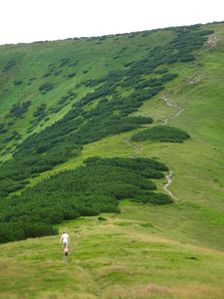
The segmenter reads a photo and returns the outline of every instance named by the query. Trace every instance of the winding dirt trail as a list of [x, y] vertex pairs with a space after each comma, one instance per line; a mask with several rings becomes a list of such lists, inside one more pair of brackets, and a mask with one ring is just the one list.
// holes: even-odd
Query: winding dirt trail
[[176, 104], [171, 102], [169, 98], [168, 100], [168, 98], [164, 96], [160, 98], [165, 102], [165, 103], [168, 107], [172, 107], [172, 108], [176, 109], [176, 111], [175, 115], [169, 118], [165, 119], [162, 123], [162, 125], [167, 125], [169, 121], [178, 117], [184, 112], [184, 108], [181, 107], [177, 105]]
[[[162, 96], [161, 98], [165, 103], [166, 105], [175, 109], [176, 109], [176, 113], [172, 117], [165, 119], [162, 123], [162, 125], [168, 125], [169, 121], [178, 117], [185, 111], [185, 109], [174, 103], [169, 99], [165, 96]], [[167, 181], [167, 182], [163, 187], [164, 191], [175, 200], [177, 201], [177, 199], [172, 192], [168, 189], [171, 184], [172, 184], [173, 180], [173, 171], [171, 170], [170, 169], [168, 173], [165, 177]]]
[[[161, 98], [165, 103], [167, 106], [172, 108], [176, 110], [176, 113], [172, 116], [162, 121], [162, 125], [168, 125], [168, 124], [171, 120], [176, 118], [180, 116], [185, 110], [185, 109], [174, 103], [169, 99], [165, 96], [162, 96]], [[168, 174], [165, 175], [165, 177], [167, 181], [163, 186], [164, 191], [172, 198], [176, 201], [178, 200], [174, 195], [169, 189], [170, 186], [173, 182], [173, 171], [171, 170], [169, 170]], [[144, 150], [143, 146], [141, 146], [131, 141], [131, 139], [130, 137], [126, 139], [123, 142], [134, 149], [134, 153], [130, 155], [129, 154], [129, 158], [134, 158], [143, 152]]]
[[134, 158], [144, 151], [144, 148], [141, 146], [135, 143], [131, 142], [131, 138], [130, 137], [124, 140], [124, 141], [126, 144], [134, 149], [134, 153], [131, 155], [129, 155], [129, 158]]
[[172, 174], [173, 176], [173, 171], [171, 170], [170, 169], [167, 175], [165, 175], [165, 177], [167, 181], [166, 185], [165, 183], [163, 187], [163, 188], [166, 193], [171, 197], [176, 200], [177, 200], [177, 199], [172, 192], [168, 189], [171, 184], [173, 181]]

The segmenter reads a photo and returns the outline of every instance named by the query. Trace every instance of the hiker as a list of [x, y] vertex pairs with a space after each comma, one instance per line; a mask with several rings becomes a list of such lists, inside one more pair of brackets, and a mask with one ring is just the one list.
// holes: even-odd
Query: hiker
[[68, 233], [66, 233], [65, 230], [61, 236], [60, 241], [61, 244], [62, 242], [64, 249], [64, 255], [67, 256], [68, 256], [68, 245], [70, 241]]

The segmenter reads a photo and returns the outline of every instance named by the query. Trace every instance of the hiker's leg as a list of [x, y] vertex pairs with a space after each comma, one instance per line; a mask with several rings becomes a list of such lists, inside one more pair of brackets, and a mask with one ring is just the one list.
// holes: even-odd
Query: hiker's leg
[[64, 243], [64, 255], [67, 256], [68, 254], [68, 244], [66, 243]]

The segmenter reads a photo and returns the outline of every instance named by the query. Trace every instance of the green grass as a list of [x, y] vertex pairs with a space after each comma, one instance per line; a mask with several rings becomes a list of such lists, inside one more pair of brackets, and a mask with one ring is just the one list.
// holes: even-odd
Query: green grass
[[98, 221], [96, 217], [87, 217], [74, 221], [67, 222], [60, 226], [60, 231], [66, 228], [70, 234], [71, 240], [69, 257], [64, 259], [58, 236], [35, 239], [1, 245], [0, 263], [4, 273], [0, 279], [1, 298], [132, 298], [221, 298], [223, 287], [221, 282], [223, 275], [223, 269], [222, 265], [224, 256], [221, 251], [194, 246], [173, 239], [157, 236], [161, 228], [157, 225], [153, 225], [153, 220], [150, 216], [150, 207], [142, 209], [140, 205], [122, 202], [120, 215], [104, 214], [106, 221]]

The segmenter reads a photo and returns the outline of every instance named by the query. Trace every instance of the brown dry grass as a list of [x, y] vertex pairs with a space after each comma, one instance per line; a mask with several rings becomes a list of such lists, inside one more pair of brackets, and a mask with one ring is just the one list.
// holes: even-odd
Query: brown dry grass
[[146, 285], [142, 285], [125, 288], [126, 287], [118, 287], [114, 288], [110, 287], [105, 290], [103, 298], [106, 299], [140, 299], [157, 298], [164, 299], [168, 298], [181, 299], [213, 299], [222, 298], [222, 296], [224, 291], [223, 287], [215, 288], [212, 286], [204, 284], [205, 285], [194, 285], [194, 284], [181, 287], [175, 288], [153, 284], [148, 284]]

